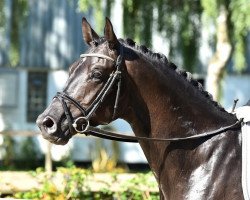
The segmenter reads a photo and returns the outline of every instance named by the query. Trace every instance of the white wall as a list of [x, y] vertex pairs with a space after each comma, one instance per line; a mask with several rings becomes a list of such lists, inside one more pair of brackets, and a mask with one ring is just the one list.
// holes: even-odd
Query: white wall
[[[30, 124], [26, 123], [26, 112], [27, 86], [26, 88], [27, 82], [27, 75], [26, 71], [22, 70], [19, 70], [15, 72], [17, 74], [16, 78], [17, 84], [16, 91], [14, 91], [16, 93], [15, 98], [17, 98], [16, 101], [16, 105], [12, 106], [0, 106], [0, 124], [3, 124], [0, 131], [7, 130], [30, 130], [34, 129], [34, 124]], [[10, 80], [6, 79], [5, 80], [7, 85], [10, 84], [15, 84], [8, 81]], [[1, 71], [1, 73], [13, 73], [11, 72]], [[8, 92], [12, 93], [13, 91], [5, 91], [6, 93]]]
[[223, 94], [222, 105], [227, 109], [228, 109], [232, 108], [234, 100], [236, 99], [240, 99], [239, 100], [237, 104], [237, 107], [246, 104], [249, 99], [250, 101], [250, 75], [227, 75], [224, 79], [222, 85], [223, 90]]

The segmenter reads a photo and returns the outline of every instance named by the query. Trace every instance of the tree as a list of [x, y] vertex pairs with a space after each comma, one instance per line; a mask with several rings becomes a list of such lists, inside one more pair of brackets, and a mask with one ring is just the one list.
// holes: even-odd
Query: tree
[[216, 100], [219, 100], [221, 93], [220, 84], [224, 74], [226, 66], [231, 58], [234, 63], [234, 68], [236, 72], [241, 73], [245, 70], [247, 66], [246, 59], [246, 37], [249, 32], [250, 28], [250, 0], [218, 0], [220, 1], [212, 0], [202, 0], [203, 11], [206, 16], [216, 24], [216, 50], [208, 65], [207, 88], [209, 92], [213, 95]]
[[215, 52], [210, 61], [208, 65], [207, 74], [207, 90], [213, 95], [214, 99], [219, 100], [221, 91], [221, 86], [220, 84], [223, 77], [224, 71], [227, 64], [230, 58], [232, 51], [232, 45], [229, 38], [228, 18], [228, 11], [225, 7], [221, 5], [219, 11], [216, 22], [216, 48]]

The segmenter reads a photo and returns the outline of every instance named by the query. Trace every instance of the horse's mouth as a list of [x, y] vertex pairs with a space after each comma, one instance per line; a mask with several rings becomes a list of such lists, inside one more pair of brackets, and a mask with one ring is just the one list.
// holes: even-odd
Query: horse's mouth
[[42, 134], [43, 138], [54, 144], [59, 145], [63, 145], [67, 144], [70, 139], [72, 136], [72, 135], [69, 130], [68, 128], [65, 132], [63, 132], [56, 134], [48, 134], [48, 133], [43, 131], [42, 129], [41, 132], [42, 130]]
[[59, 145], [63, 145], [67, 144], [70, 138], [62, 137], [48, 135], [42, 134], [43, 138], [54, 144]]
[[37, 123], [39, 128], [40, 128], [43, 138], [54, 144], [59, 145], [63, 145], [67, 144], [70, 139], [70, 138], [75, 134], [70, 132], [68, 125], [65, 124], [65, 120], [64, 122], [61, 122], [59, 126], [59, 124], [54, 125], [56, 124], [52, 125], [56, 127], [49, 126], [38, 122]]
[[60, 132], [58, 131], [54, 133], [50, 134], [47, 132], [45, 127], [39, 127], [42, 133], [43, 138], [54, 144], [59, 145], [63, 145], [67, 144], [70, 139], [72, 136], [72, 135], [69, 130], [70, 129], [68, 129], [64, 131], [60, 131]]

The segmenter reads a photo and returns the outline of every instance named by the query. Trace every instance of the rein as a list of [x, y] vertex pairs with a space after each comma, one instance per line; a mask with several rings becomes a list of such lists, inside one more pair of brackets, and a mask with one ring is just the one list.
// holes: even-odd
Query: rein
[[[222, 127], [213, 131], [206, 132], [199, 134], [185, 137], [167, 138], [152, 138], [137, 136], [126, 135], [104, 130], [91, 126], [89, 122], [90, 119], [94, 113], [104, 100], [111, 90], [117, 82], [117, 89], [112, 118], [113, 119], [115, 118], [118, 107], [119, 100], [121, 87], [121, 76], [122, 72], [121, 70], [121, 66], [123, 59], [123, 49], [121, 48], [120, 54], [117, 58], [116, 61], [112, 58], [108, 56], [101, 54], [96, 53], [82, 54], [81, 53], [80, 58], [91, 57], [96, 57], [108, 60], [115, 62], [115, 69], [110, 75], [110, 76], [97, 96], [88, 108], [84, 108], [73, 98], [64, 92], [58, 92], [55, 98], [58, 98], [62, 105], [67, 119], [70, 132], [72, 133], [75, 131], [80, 134], [90, 135], [101, 138], [118, 141], [127, 142], [131, 142], [136, 143], [139, 141], [153, 141], [164, 142], [183, 141], [202, 138], [207, 137], [211, 137], [229, 130], [237, 130], [241, 128], [242, 118], [233, 124], [228, 126]], [[71, 103], [79, 109], [82, 115], [83, 116], [79, 117], [74, 121], [69, 109], [65, 100]]]
[[185, 137], [167, 138], [152, 138], [137, 136], [126, 135], [104, 130], [88, 125], [85, 129], [83, 133], [87, 136], [90, 135], [101, 138], [113, 140], [117, 141], [128, 142], [138, 143], [138, 141], [148, 141], [167, 142], [173, 142], [191, 140], [198, 139], [206, 137], [211, 137], [227, 131], [230, 130], [237, 130], [241, 128], [241, 126], [242, 120], [240, 120], [235, 123], [231, 125], [220, 128], [213, 131], [206, 132], [199, 134]]

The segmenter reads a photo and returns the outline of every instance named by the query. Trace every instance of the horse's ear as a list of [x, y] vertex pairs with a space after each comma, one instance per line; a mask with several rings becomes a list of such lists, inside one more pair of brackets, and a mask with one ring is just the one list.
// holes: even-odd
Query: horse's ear
[[88, 22], [84, 16], [82, 19], [82, 32], [84, 41], [89, 45], [91, 45], [94, 40], [98, 40], [99, 38], [98, 34], [93, 30]]
[[117, 48], [119, 43], [115, 34], [113, 30], [113, 27], [111, 21], [110, 22], [109, 18], [106, 17], [106, 22], [104, 30], [104, 35], [107, 41], [108, 41], [109, 47], [111, 49], [115, 49]]

